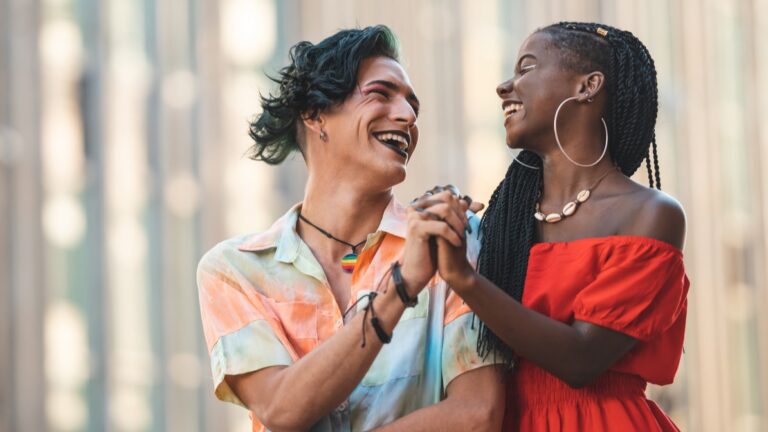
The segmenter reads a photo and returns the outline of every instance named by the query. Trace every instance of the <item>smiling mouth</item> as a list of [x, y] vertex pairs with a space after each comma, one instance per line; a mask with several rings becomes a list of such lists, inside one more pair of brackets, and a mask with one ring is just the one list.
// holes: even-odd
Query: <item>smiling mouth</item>
[[503, 114], [505, 118], [510, 117], [523, 109], [523, 105], [521, 102], [513, 101], [507, 101], [502, 104]]
[[401, 131], [383, 131], [379, 132], [374, 132], [373, 135], [378, 141], [397, 153], [401, 156], [407, 159], [408, 155], [407, 151], [410, 145], [410, 135]]

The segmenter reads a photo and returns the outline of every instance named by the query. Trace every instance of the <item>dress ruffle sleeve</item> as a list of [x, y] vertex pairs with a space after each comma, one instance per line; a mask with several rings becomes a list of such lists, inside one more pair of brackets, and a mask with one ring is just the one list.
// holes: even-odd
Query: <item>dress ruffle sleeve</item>
[[681, 251], [666, 243], [648, 238], [645, 242], [635, 241], [605, 249], [602, 258], [604, 262], [602, 269], [595, 280], [578, 293], [574, 302], [574, 319], [588, 322], [626, 334], [641, 341], [648, 341], [670, 329], [686, 311], [687, 305], [686, 301], [689, 284], [685, 271]]

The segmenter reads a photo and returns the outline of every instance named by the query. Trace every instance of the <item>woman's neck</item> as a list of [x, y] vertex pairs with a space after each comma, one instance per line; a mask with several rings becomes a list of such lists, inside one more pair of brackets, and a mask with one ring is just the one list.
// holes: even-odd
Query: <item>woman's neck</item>
[[541, 201], [559, 205], [573, 200], [580, 191], [593, 186], [596, 181], [604, 174], [615, 168], [614, 163], [607, 154], [597, 165], [590, 167], [583, 167], [575, 165], [562, 155], [561, 151], [557, 150], [551, 154], [543, 157], [543, 187]]

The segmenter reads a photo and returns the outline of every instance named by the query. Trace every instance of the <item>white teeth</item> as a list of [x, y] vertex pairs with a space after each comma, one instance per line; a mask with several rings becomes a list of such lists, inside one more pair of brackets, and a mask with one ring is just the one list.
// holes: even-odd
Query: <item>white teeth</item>
[[397, 141], [399, 150], [406, 150], [408, 147], [408, 142], [406, 138], [398, 134], [386, 133], [376, 135], [377, 139], [381, 141]]
[[522, 104], [513, 103], [509, 105], [507, 105], [504, 109], [504, 116], [508, 116], [515, 113], [523, 108]]

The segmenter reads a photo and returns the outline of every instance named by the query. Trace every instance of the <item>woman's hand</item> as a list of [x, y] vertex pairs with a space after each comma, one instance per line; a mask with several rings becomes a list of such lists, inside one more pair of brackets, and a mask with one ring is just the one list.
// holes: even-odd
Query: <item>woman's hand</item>
[[[453, 289], [458, 292], [471, 286], [476, 273], [467, 257], [467, 252], [466, 241], [464, 241], [458, 246], [449, 242], [443, 238], [434, 238], [437, 248], [437, 265], [440, 276]], [[453, 198], [448, 203], [453, 206], [455, 211], [459, 211], [463, 214], [466, 214], [466, 209], [476, 213], [484, 208], [484, 204], [475, 202], [468, 196], [462, 196], [454, 186], [449, 185], [443, 188], [438, 186], [433, 190], [448, 190], [453, 192]], [[470, 232], [468, 227], [465, 232]]]
[[407, 216], [408, 223], [405, 248], [402, 265], [402, 272], [409, 295], [416, 296], [435, 274], [438, 268], [436, 240], [441, 240], [456, 248], [464, 248], [465, 232], [468, 221], [465, 213], [469, 206], [468, 200], [461, 200], [449, 189], [438, 187], [418, 198], [413, 201], [407, 211]]
[[442, 239], [437, 239], [437, 266], [440, 277], [455, 291], [459, 294], [465, 289], [472, 285], [476, 272], [467, 258], [466, 243], [458, 247], [451, 244]]

